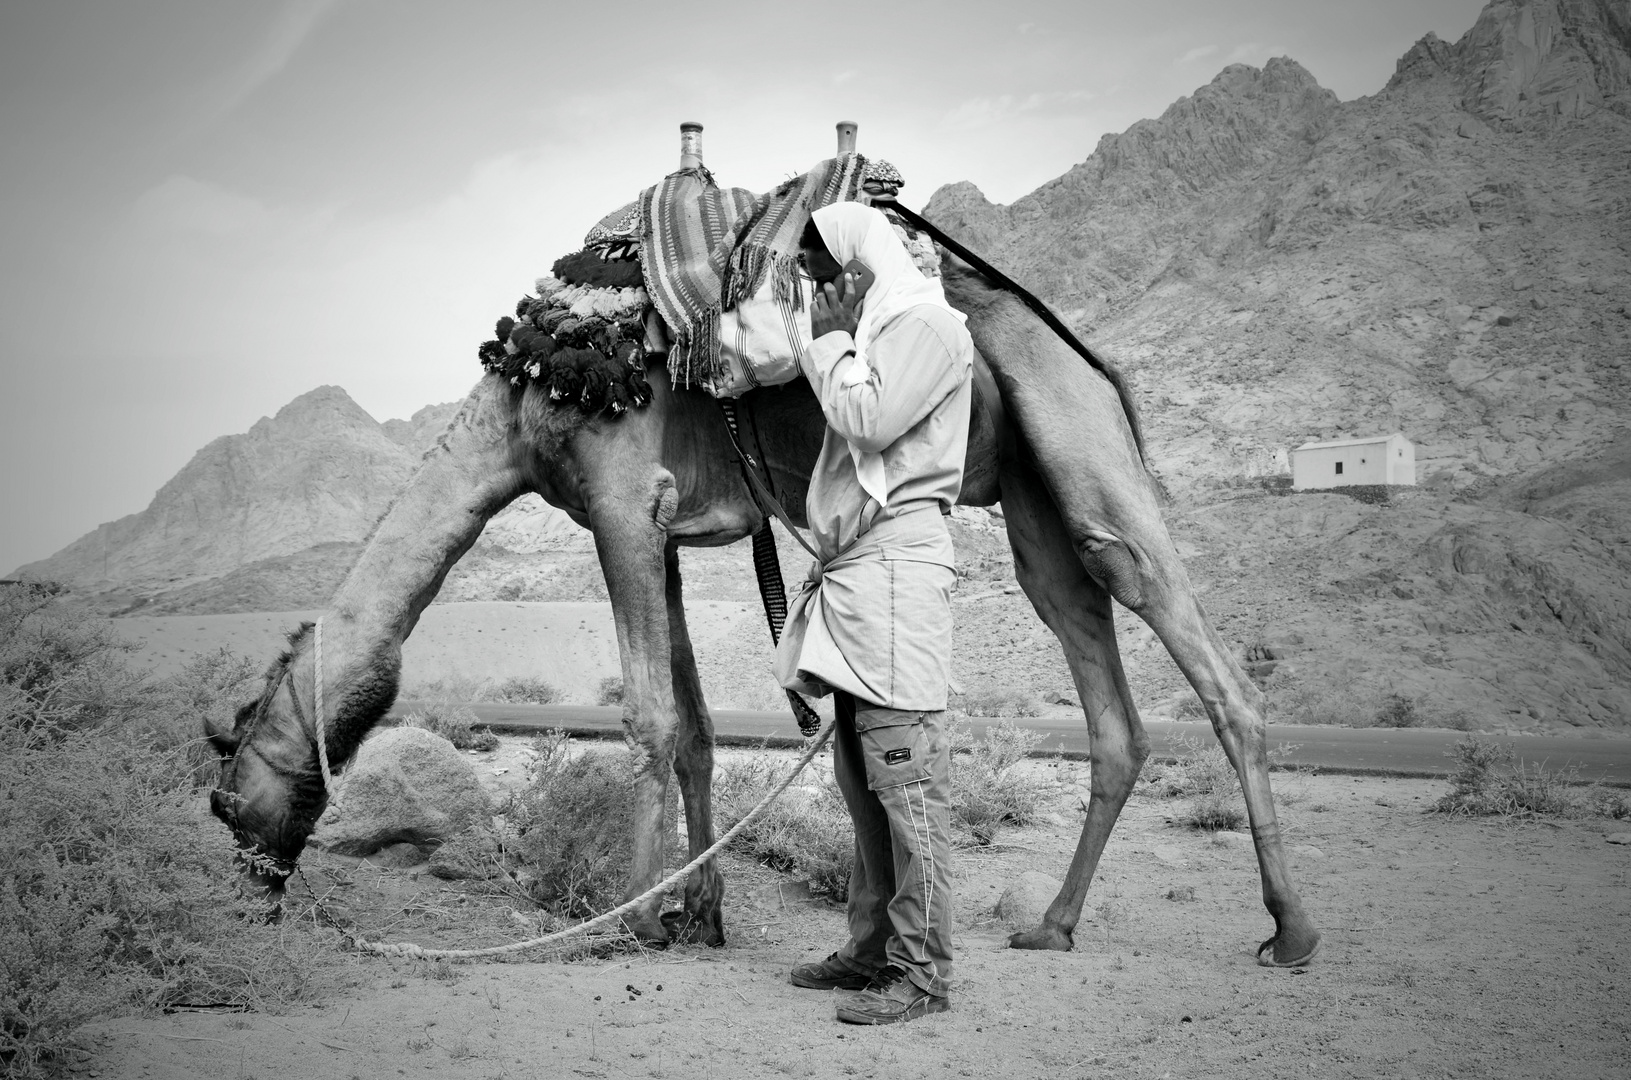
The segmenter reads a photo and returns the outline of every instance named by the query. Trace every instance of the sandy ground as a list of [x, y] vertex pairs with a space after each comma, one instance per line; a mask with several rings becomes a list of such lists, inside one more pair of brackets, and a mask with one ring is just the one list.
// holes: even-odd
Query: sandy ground
[[[834, 1021], [834, 995], [792, 988], [787, 968], [833, 949], [843, 936], [842, 911], [820, 900], [798, 900], [800, 883], [740, 859], [726, 860], [728, 946], [550, 962], [450, 965], [349, 959], [350, 985], [325, 1005], [279, 1015], [197, 1012], [104, 1021], [87, 1030], [99, 1053], [76, 1068], [81, 1075], [151, 1078], [634, 1077], [1266, 1077], [1625, 1077], [1631, 1057], [1631, 848], [1604, 842], [1625, 823], [1600, 821], [1522, 822], [1451, 819], [1421, 812], [1444, 789], [1440, 782], [1280, 774], [1276, 781], [1299, 889], [1326, 934], [1322, 952], [1304, 971], [1256, 967], [1251, 951], [1271, 930], [1249, 848], [1173, 825], [1174, 802], [1135, 796], [1106, 852], [1071, 954], [1010, 952], [990, 909], [1004, 886], [1030, 869], [1061, 877], [1081, 821], [1082, 773], [1070, 764], [1028, 763], [1056, 778], [1052, 823], [1002, 833], [993, 847], [956, 853], [956, 986], [953, 1011], [894, 1028], [858, 1029]], [[427, 875], [308, 862], [305, 874], [320, 893], [342, 896], [369, 936], [456, 945], [532, 936], [524, 911]], [[494, 784], [513, 747], [477, 767]]]
[[[600, 679], [618, 674], [620, 667], [610, 604], [590, 602], [487, 602], [429, 605], [403, 650], [403, 693], [427, 682], [541, 677], [559, 690], [565, 703], [596, 703]], [[284, 644], [284, 635], [302, 621], [318, 618], [319, 610], [273, 613], [124, 617], [111, 622], [123, 636], [144, 643], [131, 664], [164, 676], [179, 669], [189, 656], [222, 648], [268, 663]], [[698, 600], [687, 603], [688, 622], [696, 648], [706, 656], [722, 653], [721, 643], [742, 624], [752, 622], [760, 635], [767, 635], [760, 606], [743, 602]]]

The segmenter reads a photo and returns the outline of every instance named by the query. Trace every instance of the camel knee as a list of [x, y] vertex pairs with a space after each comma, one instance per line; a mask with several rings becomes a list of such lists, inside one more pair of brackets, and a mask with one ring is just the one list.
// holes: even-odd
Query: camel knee
[[700, 780], [710, 780], [714, 767], [714, 754], [711, 739], [706, 740], [700, 737], [680, 739], [674, 757], [674, 769], [682, 783], [690, 784]]
[[1146, 604], [1144, 584], [1136, 561], [1127, 545], [1120, 538], [1093, 529], [1075, 543], [1077, 554], [1087, 572], [1106, 589], [1115, 600], [1130, 610], [1139, 612]]

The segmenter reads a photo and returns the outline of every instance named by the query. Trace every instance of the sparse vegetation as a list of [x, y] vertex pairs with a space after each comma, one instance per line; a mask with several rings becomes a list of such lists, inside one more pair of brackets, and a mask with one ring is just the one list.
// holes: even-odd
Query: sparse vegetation
[[1442, 700], [1431, 694], [1411, 695], [1394, 690], [1379, 692], [1365, 686], [1352, 672], [1336, 671], [1322, 674], [1317, 680], [1300, 680], [1274, 689], [1270, 694], [1272, 710], [1277, 720], [1290, 723], [1364, 728], [1377, 726], [1399, 728], [1422, 727], [1467, 731], [1476, 728], [1475, 717], [1462, 707]]
[[[619, 903], [626, 882], [635, 839], [631, 814], [636, 776], [635, 758], [622, 750], [571, 752], [565, 735], [558, 731], [534, 740], [538, 755], [532, 767], [531, 783], [513, 798], [505, 816], [509, 835], [505, 846], [526, 868], [522, 877], [534, 899], [553, 913], [567, 917], [595, 916]], [[669, 823], [676, 821], [677, 799], [665, 816]], [[677, 846], [676, 834], [670, 824], [669, 847]]]
[[490, 751], [499, 748], [499, 739], [488, 727], [477, 728], [480, 719], [466, 706], [443, 703], [436, 703], [418, 709], [404, 718], [403, 725], [423, 728], [448, 740], [456, 749], [465, 750]]
[[952, 820], [954, 828], [973, 845], [989, 845], [1004, 825], [1026, 825], [1034, 821], [1045, 787], [1016, 768], [1045, 736], [1040, 733], [1024, 729], [1007, 720], [988, 729], [984, 740], [976, 740], [965, 719], [951, 718], [947, 732], [951, 747]]
[[[813, 890], [838, 901], [845, 900], [853, 864], [853, 831], [843, 798], [830, 772], [813, 762], [800, 785], [792, 788], [744, 831], [732, 845], [735, 850], [771, 868], [807, 877]], [[791, 762], [779, 762], [764, 755], [728, 758], [716, 771], [713, 789], [716, 822], [721, 833], [731, 828], [784, 779]]]
[[1381, 706], [1375, 716], [1376, 726], [1398, 728], [1418, 727], [1423, 723], [1414, 698], [1394, 692], [1385, 695]]
[[550, 704], [556, 700], [558, 693], [555, 687], [540, 677], [512, 677], [497, 685], [492, 691], [489, 700], [512, 703], [535, 704]]
[[1518, 759], [1511, 748], [1490, 740], [1469, 736], [1458, 741], [1453, 749], [1457, 767], [1451, 778], [1451, 790], [1432, 805], [1434, 812], [1475, 816], [1554, 816], [1573, 818], [1599, 816], [1620, 819], [1631, 817], [1631, 799], [1595, 784], [1581, 784], [1577, 766], [1569, 765], [1553, 771], [1543, 763], [1528, 763]]
[[1146, 762], [1143, 776], [1149, 783], [1140, 791], [1154, 797], [1188, 799], [1188, 804], [1178, 815], [1177, 822], [1188, 827], [1209, 831], [1240, 829], [1246, 822], [1244, 804], [1237, 776], [1221, 746], [1214, 742], [1204, 742], [1195, 736], [1185, 735], [1178, 739], [1186, 751], [1176, 762], [1166, 763]]
[[211, 761], [197, 734], [201, 715], [224, 714], [247, 695], [254, 668], [225, 651], [196, 658], [177, 678], [146, 680], [122, 664], [128, 648], [103, 621], [75, 611], [37, 588], [0, 587], [0, 819], [0, 1068], [9, 1076], [32, 1076], [69, 1050], [76, 1027], [93, 1018], [195, 1002], [274, 1008], [314, 998], [333, 978], [337, 954], [331, 934], [310, 926], [269, 926], [264, 907], [238, 895], [231, 837], [202, 807]]
[[405, 699], [457, 704], [488, 702], [551, 704], [558, 699], [559, 693], [554, 686], [541, 678], [531, 677], [512, 677], [501, 682], [488, 678], [456, 677], [449, 679], [439, 679], [413, 684], [404, 688], [401, 696]]
[[1041, 716], [1044, 711], [1044, 704], [1039, 696], [1033, 692], [1005, 687], [993, 687], [966, 694], [955, 700], [952, 711], [958, 715], [982, 718], [1015, 718]]
[[599, 682], [597, 697], [598, 704], [604, 706], [622, 705], [625, 697], [623, 678], [619, 675], [605, 677]]
[[[773, 868], [807, 877], [813, 890], [837, 900], [845, 899], [853, 861], [853, 828], [844, 801], [830, 773], [813, 763], [803, 784], [793, 787], [737, 838], [735, 849]], [[1008, 722], [993, 726], [982, 741], [973, 738], [966, 721], [953, 720], [949, 725], [952, 819], [956, 842], [970, 846], [990, 844], [1002, 826], [1032, 823], [1046, 787], [1015, 768], [1042, 737]], [[721, 832], [733, 826], [784, 778], [791, 765], [758, 757], [727, 760], [718, 769], [714, 784], [716, 816]]]

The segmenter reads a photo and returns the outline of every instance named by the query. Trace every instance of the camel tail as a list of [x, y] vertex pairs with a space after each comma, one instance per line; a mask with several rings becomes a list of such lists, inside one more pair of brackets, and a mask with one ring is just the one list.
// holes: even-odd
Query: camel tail
[[1044, 302], [918, 214], [896, 202], [890, 201], [883, 204], [911, 224], [925, 231], [937, 242], [994, 285], [1018, 298], [1067, 344], [1107, 379], [1115, 390], [1129, 425], [1142, 464], [1148, 470], [1146, 447], [1137, 406], [1120, 370], [1095, 352], [1075, 335]]

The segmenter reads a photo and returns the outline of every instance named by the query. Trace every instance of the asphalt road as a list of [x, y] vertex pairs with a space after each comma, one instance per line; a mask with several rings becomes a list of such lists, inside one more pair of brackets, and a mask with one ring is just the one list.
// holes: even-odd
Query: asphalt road
[[[1358, 729], [1270, 724], [1270, 747], [1289, 743], [1295, 748], [1282, 761], [1287, 766], [1314, 766], [1326, 772], [1427, 777], [1445, 776], [1452, 770], [1451, 748], [1463, 733], [1433, 729]], [[1573, 764], [1581, 781], [1599, 781], [1618, 787], [1631, 787], [1631, 738], [1481, 735], [1486, 739], [1510, 745], [1524, 762], [1543, 763], [1553, 771]], [[479, 703], [468, 706], [482, 722], [498, 733], [529, 734], [555, 728], [583, 737], [622, 737], [621, 711], [618, 707]], [[731, 710], [713, 710], [717, 740], [721, 745], [768, 745], [792, 747], [802, 745], [792, 713]], [[1021, 726], [1047, 734], [1036, 753], [1086, 757], [1089, 747], [1085, 721], [1080, 717], [1061, 719], [1032, 717], [1017, 721]], [[1146, 721], [1157, 758], [1184, 754], [1183, 737], [1212, 740], [1210, 728], [1202, 723]], [[412, 710], [416, 703], [402, 700], [392, 711], [395, 716]], [[970, 719], [977, 735], [997, 721]]]

